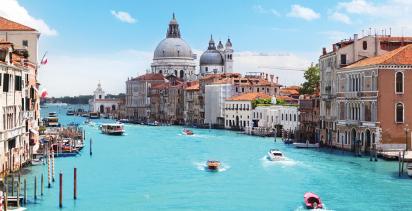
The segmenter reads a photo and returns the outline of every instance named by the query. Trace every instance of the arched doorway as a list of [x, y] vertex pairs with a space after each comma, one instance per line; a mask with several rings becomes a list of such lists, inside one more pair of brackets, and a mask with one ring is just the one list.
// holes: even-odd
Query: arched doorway
[[115, 111], [116, 110], [116, 106], [114, 105], [112, 105], [112, 111]]
[[180, 70], [180, 78], [184, 79], [182, 78], [184, 78], [184, 71], [182, 70]]
[[357, 144], [356, 137], [356, 130], [353, 128], [351, 131], [351, 144], [352, 150], [355, 150], [356, 142]]
[[365, 153], [369, 153], [370, 152], [371, 142], [371, 133], [369, 129], [367, 129], [365, 133], [366, 135], [364, 136], [366, 136], [365, 140], [366, 138], [365, 143]]
[[100, 105], [100, 110], [99, 108], [100, 113], [104, 113], [104, 106], [102, 105]]
[[236, 127], [239, 127], [239, 116], [236, 116], [236, 125], [235, 123]]

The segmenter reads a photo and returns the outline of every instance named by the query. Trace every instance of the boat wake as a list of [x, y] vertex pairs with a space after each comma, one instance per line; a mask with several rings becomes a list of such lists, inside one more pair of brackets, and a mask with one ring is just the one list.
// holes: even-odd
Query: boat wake
[[[203, 171], [210, 171], [207, 166], [207, 161], [202, 161], [204, 162], [195, 162], [194, 164], [198, 170]], [[219, 172], [223, 172], [231, 168], [230, 167], [230, 166], [224, 163], [221, 163], [221, 164], [220, 168], [216, 171]]]
[[[305, 211], [309, 210], [303, 205], [301, 205], [294, 210], [296, 211]], [[314, 210], [329, 211], [335, 211], [331, 209], [328, 209], [324, 203], [323, 204], [324, 208], [320, 209], [312, 209], [310, 210]]]
[[281, 165], [283, 167], [294, 166], [298, 164], [298, 162], [294, 160], [287, 157], [283, 157], [285, 158], [284, 160], [272, 161], [268, 159], [266, 155], [260, 159], [262, 161], [262, 165], [265, 167], [267, 167], [277, 165]]

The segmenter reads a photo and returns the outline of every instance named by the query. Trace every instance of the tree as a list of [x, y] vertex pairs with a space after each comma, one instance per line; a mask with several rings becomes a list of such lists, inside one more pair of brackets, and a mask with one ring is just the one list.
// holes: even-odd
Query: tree
[[320, 70], [318, 65], [315, 65], [314, 67], [313, 63], [304, 73], [304, 77], [306, 81], [302, 84], [300, 90], [299, 89], [300, 94], [314, 94], [319, 85], [320, 77]]

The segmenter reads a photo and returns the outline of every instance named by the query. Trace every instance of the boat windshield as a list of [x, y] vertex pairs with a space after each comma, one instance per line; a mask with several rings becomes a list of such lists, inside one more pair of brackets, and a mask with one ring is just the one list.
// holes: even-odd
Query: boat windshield
[[272, 154], [275, 156], [282, 156], [282, 153], [278, 152], [273, 152]]

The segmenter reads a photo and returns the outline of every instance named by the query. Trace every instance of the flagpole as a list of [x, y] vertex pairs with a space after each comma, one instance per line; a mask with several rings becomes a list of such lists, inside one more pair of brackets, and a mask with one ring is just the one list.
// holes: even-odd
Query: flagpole
[[45, 55], [49, 52], [46, 51], [43, 55], [41, 60], [40, 61], [39, 69], [42, 65], [43, 59], [47, 56]]

